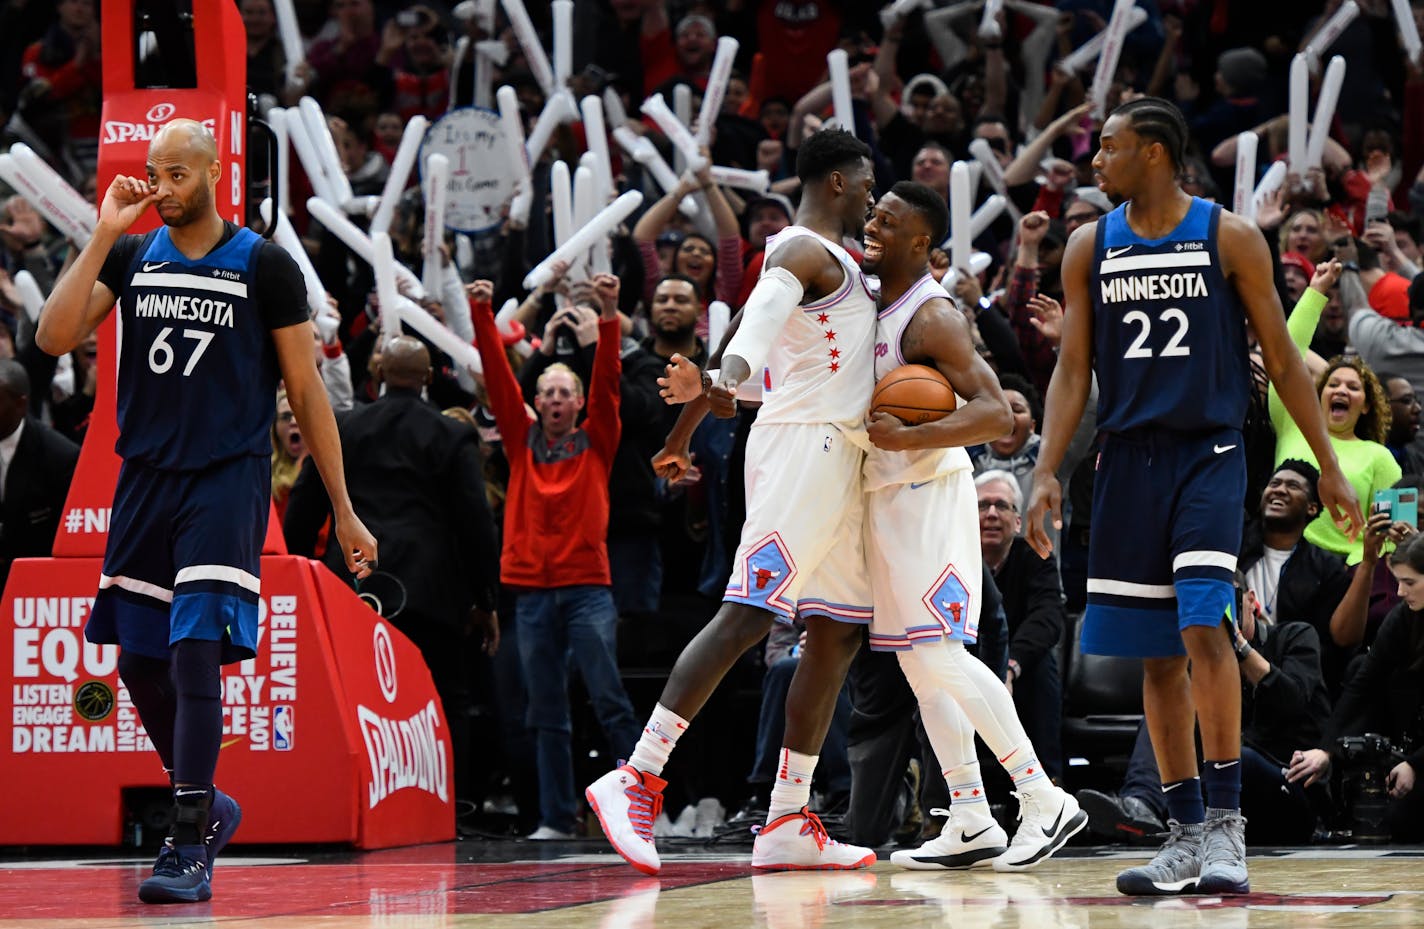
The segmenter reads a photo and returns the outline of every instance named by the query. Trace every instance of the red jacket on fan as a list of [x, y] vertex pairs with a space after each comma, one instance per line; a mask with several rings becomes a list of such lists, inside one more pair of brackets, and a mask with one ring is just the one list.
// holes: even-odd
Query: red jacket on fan
[[618, 319], [600, 321], [591, 383], [586, 386], [585, 422], [550, 447], [537, 422], [529, 419], [518, 381], [506, 358], [490, 304], [471, 302], [477, 346], [483, 363], [486, 387], [510, 469], [501, 560], [501, 582], [521, 588], [548, 588], [581, 585], [610, 585], [606, 539], [609, 517], [609, 477], [620, 434], [619, 400], [621, 333]]

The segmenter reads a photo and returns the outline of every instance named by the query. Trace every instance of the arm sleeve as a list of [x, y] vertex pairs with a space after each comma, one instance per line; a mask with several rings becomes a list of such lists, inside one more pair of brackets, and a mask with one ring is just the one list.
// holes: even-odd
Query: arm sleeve
[[804, 296], [804, 285], [788, 270], [778, 266], [765, 269], [742, 310], [742, 322], [723, 355], [724, 358], [734, 355], [743, 359], [751, 370], [751, 377], [759, 377], [771, 346]]
[[[1308, 286], [1287, 319], [1287, 329], [1293, 343], [1304, 357], [1313, 338], [1327, 300], [1326, 296]], [[1272, 424], [1279, 436], [1284, 429], [1295, 428], [1273, 382], [1268, 385], [1268, 410]]]
[[263, 242], [257, 261], [257, 305], [268, 330], [280, 329], [309, 320], [305, 282], [295, 261], [284, 249], [272, 242]]
[[592, 445], [610, 468], [617, 448], [621, 430], [619, 417], [621, 366], [621, 346], [620, 323], [617, 318], [599, 321], [599, 333], [589, 393], [588, 414], [584, 427]]
[[1056, 561], [1051, 557], [1045, 561], [1025, 545], [1025, 556], [1027, 568], [1027, 615], [1019, 625], [1009, 645], [1009, 655], [1023, 667], [1030, 667], [1056, 646], [1062, 637], [1065, 620], [1061, 589], [1059, 585]]
[[[471, 302], [471, 316], [476, 338], [476, 347], [483, 363], [485, 383], [492, 409], [506, 448], [515, 449], [523, 446], [529, 425], [519, 384], [506, 356], [495, 325], [493, 310], [489, 304]], [[513, 460], [516, 456], [512, 453], [508, 456]]]

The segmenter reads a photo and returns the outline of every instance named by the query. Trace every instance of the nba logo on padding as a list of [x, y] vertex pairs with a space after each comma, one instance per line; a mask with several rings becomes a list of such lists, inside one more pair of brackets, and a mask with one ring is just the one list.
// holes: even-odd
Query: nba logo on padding
[[970, 614], [970, 594], [952, 566], [945, 569], [923, 601], [929, 609], [945, 626], [948, 631], [977, 636], [978, 617]]

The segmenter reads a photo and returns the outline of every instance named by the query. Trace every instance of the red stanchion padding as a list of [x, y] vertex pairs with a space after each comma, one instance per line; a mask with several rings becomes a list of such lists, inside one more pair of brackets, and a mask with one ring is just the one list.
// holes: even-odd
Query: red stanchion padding
[[453, 761], [448, 726], [429, 671], [417, 647], [371, 609], [321, 563], [312, 561], [311, 567], [322, 602], [331, 649], [339, 669], [345, 709], [341, 719], [364, 756], [357, 804], [360, 820], [357, 845], [363, 849], [452, 840], [455, 827]]
[[[7, 798], [0, 822], [0, 845], [45, 844], [118, 844], [123, 834], [122, 790], [132, 787], [167, 787], [166, 777], [117, 674], [117, 647], [88, 645], [82, 637], [100, 573], [100, 559], [26, 559], [15, 562], [0, 607], [7, 628], [0, 633], [0, 683], [11, 732], [0, 746], [0, 796]], [[292, 556], [263, 557], [258, 657], [224, 668], [224, 734], [216, 781], [243, 804], [244, 820], [235, 840], [240, 843], [356, 843], [363, 810], [356, 801], [366, 787], [366, 747], [353, 735], [355, 710], [343, 702], [336, 660], [309, 561]], [[55, 798], [55, 785], [65, 785], [63, 802], [25, 802], [25, 798]]]

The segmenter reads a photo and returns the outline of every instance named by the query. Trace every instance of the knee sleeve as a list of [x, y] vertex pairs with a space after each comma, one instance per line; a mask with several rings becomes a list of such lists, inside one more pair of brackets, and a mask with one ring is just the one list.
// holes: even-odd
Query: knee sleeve
[[[902, 654], [902, 667], [907, 667], [906, 674], [918, 696], [921, 688], [936, 689], [948, 694], [972, 727], [999, 758], [1029, 741], [1006, 686], [989, 668], [965, 650], [961, 642], [948, 641], [937, 645], [918, 646]], [[922, 680], [918, 686], [903, 658], [912, 655], [916, 668], [913, 673]]]
[[213, 783], [222, 734], [221, 642], [185, 639], [173, 645], [171, 655], [171, 670], [176, 699], [174, 746], [174, 779], [176, 783], [209, 785]]
[[935, 672], [936, 659], [928, 654], [933, 646], [918, 646], [896, 654], [903, 672], [917, 700], [922, 722], [942, 771], [947, 771], [974, 761], [976, 757], [973, 728]]

